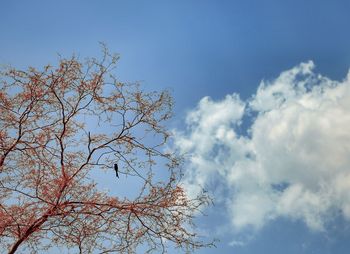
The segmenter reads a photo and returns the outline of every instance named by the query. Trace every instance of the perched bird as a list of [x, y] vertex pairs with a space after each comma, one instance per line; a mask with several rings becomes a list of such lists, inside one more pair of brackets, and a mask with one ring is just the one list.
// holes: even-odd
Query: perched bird
[[118, 171], [118, 165], [116, 164], [114, 164], [114, 169], [116, 173], [116, 177], [119, 178]]

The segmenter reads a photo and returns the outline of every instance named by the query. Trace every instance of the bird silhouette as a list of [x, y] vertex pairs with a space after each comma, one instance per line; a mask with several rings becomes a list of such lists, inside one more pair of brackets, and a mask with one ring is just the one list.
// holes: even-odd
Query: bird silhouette
[[116, 164], [114, 164], [114, 169], [116, 173], [116, 177], [119, 178], [118, 169], [118, 165]]

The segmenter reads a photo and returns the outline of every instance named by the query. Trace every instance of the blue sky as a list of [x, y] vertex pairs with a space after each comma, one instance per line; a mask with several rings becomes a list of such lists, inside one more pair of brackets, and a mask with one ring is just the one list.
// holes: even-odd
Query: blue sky
[[[208, 177], [200, 180], [217, 198], [216, 206], [208, 209], [208, 217], [198, 219], [198, 224], [202, 231], [221, 239], [216, 250], [201, 250], [196, 253], [319, 253], [345, 253], [350, 247], [349, 198], [343, 197], [350, 186], [350, 181], [340, 182], [339, 178], [347, 179], [349, 162], [343, 157], [350, 152], [348, 135], [340, 131], [348, 126], [347, 82], [346, 77], [350, 64], [349, 1], [302, 0], [287, 0], [183, 1], [42, 1], [2, 1], [0, 11], [0, 63], [23, 67], [30, 65], [39, 66], [57, 61], [57, 53], [67, 56], [76, 53], [81, 56], [98, 56], [100, 51], [98, 42], [105, 42], [111, 51], [119, 53], [121, 58], [117, 72], [121, 81], [138, 81], [149, 90], [171, 89], [176, 102], [174, 119], [169, 125], [179, 131], [178, 144], [183, 145], [184, 140], [195, 141], [194, 134], [202, 136], [208, 151], [203, 151], [201, 147], [189, 145], [187, 150], [206, 162], [213, 158], [216, 164], [200, 167], [192, 161], [188, 162], [188, 169], [195, 173], [187, 177], [189, 185], [198, 183], [197, 173]], [[204, 138], [212, 133], [203, 131], [206, 125], [206, 115], [216, 114], [219, 120], [210, 126], [214, 129], [222, 129], [225, 135], [247, 133], [248, 126], [252, 136], [233, 137], [231, 143], [225, 144], [226, 137], [215, 141]], [[256, 197], [261, 207], [251, 206], [263, 212], [257, 214], [243, 209], [239, 214], [242, 204], [240, 199]], [[235, 175], [231, 172], [241, 172], [237, 165], [261, 169], [253, 178]], [[312, 86], [321, 85], [325, 92], [295, 89], [300, 80]], [[255, 159], [243, 159], [237, 155], [250, 152], [255, 154]], [[325, 165], [321, 171], [313, 170], [318, 164], [312, 159], [317, 156], [319, 165]], [[225, 161], [216, 152], [228, 151]], [[258, 158], [272, 159], [273, 165], [267, 164]], [[282, 189], [266, 187], [286, 183]], [[218, 178], [209, 182], [210, 175], [218, 173]], [[299, 193], [299, 198], [292, 202], [290, 196]], [[336, 164], [328, 161], [328, 155], [340, 163]], [[232, 109], [230, 117], [224, 114], [227, 108]], [[260, 133], [262, 129], [271, 131], [271, 135]], [[261, 189], [251, 187], [251, 183], [265, 187]], [[261, 80], [265, 80], [265, 86], [258, 90]], [[319, 138], [328, 142], [315, 144]], [[242, 112], [235, 111], [240, 105], [244, 108]], [[275, 98], [273, 93], [281, 94], [281, 98]], [[279, 152], [289, 145], [285, 154]], [[292, 123], [297, 123], [298, 129], [293, 129]], [[326, 187], [326, 191], [320, 187], [322, 181]], [[297, 133], [293, 136], [286, 136], [288, 132]], [[223, 168], [223, 172], [211, 168]], [[311, 147], [304, 153], [298, 152]], [[256, 193], [267, 194], [262, 197]], [[301, 104], [304, 108], [295, 108]], [[308, 119], [313, 119], [307, 126]], [[222, 106], [224, 113], [220, 114]]]

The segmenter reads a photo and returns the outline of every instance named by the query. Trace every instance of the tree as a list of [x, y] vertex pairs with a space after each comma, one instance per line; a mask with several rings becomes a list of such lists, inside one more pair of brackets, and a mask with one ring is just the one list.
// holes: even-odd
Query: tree
[[[58, 67], [46, 66], [40, 71], [32, 67], [25, 71], [7, 67], [1, 72], [0, 103], [0, 252], [14, 253], [20, 251], [36, 253], [58, 247], [81, 253], [134, 253], [140, 246], [150, 252], [165, 252], [169, 242], [181, 249], [186, 250], [210, 245], [202, 242], [191, 227], [193, 216], [209, 199], [204, 195], [189, 199], [179, 183], [181, 172], [179, 165], [179, 158], [165, 151], [164, 147], [169, 137], [169, 133], [164, 126], [164, 121], [171, 117], [172, 99], [168, 92], [143, 92], [138, 85], [118, 82], [113, 73], [118, 57], [111, 54], [104, 47], [102, 60], [92, 58], [82, 62], [74, 56], [68, 59], [60, 58]], [[114, 181], [128, 181], [133, 178], [140, 179], [139, 192], [136, 198], [116, 197], [100, 190], [91, 176], [91, 170], [109, 170], [114, 177], [113, 167], [117, 162], [119, 166], [119, 176], [125, 176]], [[157, 170], [166, 170], [167, 177], [156, 178], [154, 173], [156, 161], [166, 162], [157, 166]]]

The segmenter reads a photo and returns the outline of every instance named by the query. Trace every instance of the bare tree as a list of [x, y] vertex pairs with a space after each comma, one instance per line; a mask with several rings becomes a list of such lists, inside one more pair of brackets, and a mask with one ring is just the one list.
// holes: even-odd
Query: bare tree
[[[179, 182], [180, 175], [179, 158], [163, 151], [169, 135], [164, 123], [172, 114], [172, 99], [168, 92], [143, 92], [138, 85], [121, 83], [112, 75], [118, 56], [110, 54], [104, 47], [102, 60], [90, 59], [82, 63], [75, 57], [67, 59], [61, 58], [58, 67], [46, 66], [40, 71], [32, 67], [25, 71], [7, 68], [1, 72], [0, 102], [0, 253], [13, 253], [17, 252], [36, 253], [57, 247], [81, 253], [135, 253], [140, 245], [145, 252], [165, 252], [169, 243], [183, 250], [187, 250], [210, 245], [202, 242], [194, 231], [192, 225], [193, 216], [209, 199], [204, 195], [189, 200]], [[129, 187], [133, 189], [139, 187], [137, 198], [116, 197], [101, 191], [91, 176], [91, 170], [109, 170], [122, 177], [114, 181], [126, 181], [137, 178], [141, 184]], [[166, 163], [157, 166], [157, 170], [167, 171], [162, 178], [155, 179], [154, 166], [158, 160]], [[116, 162], [119, 166], [118, 172], [113, 172], [113, 167]]]

